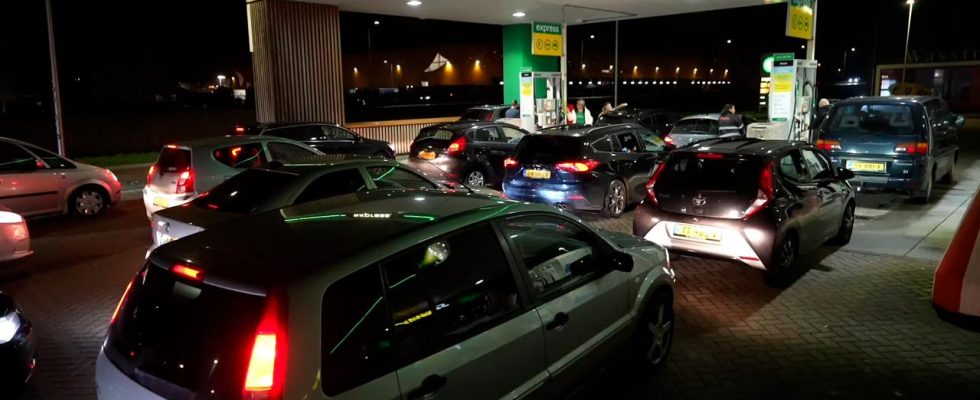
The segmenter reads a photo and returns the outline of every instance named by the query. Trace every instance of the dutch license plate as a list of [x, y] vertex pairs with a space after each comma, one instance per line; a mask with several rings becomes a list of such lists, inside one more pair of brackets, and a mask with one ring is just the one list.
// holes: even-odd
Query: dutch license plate
[[155, 197], [152, 203], [156, 206], [162, 207], [166, 208], [169, 207], [169, 201], [167, 198], [161, 197]]
[[870, 172], [881, 172], [885, 171], [886, 164], [884, 163], [854, 161], [849, 163], [848, 169], [853, 171]]
[[436, 153], [432, 151], [422, 151], [418, 153], [418, 154], [421, 159], [430, 160], [432, 160], [436, 158]]
[[716, 242], [720, 242], [722, 238], [721, 232], [713, 229], [684, 224], [678, 224], [673, 226], [673, 234], [675, 236], [704, 241]]
[[535, 179], [551, 179], [551, 171], [547, 170], [528, 169], [524, 171], [524, 176], [528, 178]]

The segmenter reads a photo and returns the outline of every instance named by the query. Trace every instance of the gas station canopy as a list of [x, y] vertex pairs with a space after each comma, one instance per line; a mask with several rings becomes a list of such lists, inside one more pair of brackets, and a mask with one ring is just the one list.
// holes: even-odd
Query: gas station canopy
[[[413, 6], [406, 0], [303, 0], [310, 3], [333, 4], [343, 11], [370, 13], [409, 17], [504, 25], [534, 21], [564, 22], [570, 24], [578, 24], [616, 19], [637, 18], [707, 11], [782, 2], [777, 0], [418, 0], [421, 4]], [[523, 17], [514, 16], [518, 12], [524, 13]]]

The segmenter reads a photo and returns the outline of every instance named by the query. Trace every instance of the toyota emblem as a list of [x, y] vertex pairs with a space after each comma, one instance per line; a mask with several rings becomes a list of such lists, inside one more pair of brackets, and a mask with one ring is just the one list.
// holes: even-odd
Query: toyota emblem
[[697, 196], [692, 199], [693, 204], [698, 207], [703, 206], [707, 203], [707, 198], [700, 194], [697, 195]]

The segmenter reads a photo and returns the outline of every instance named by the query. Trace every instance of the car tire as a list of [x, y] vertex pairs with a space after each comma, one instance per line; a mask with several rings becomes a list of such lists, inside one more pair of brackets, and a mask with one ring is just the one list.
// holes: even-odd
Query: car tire
[[110, 199], [107, 192], [103, 188], [95, 186], [85, 186], [78, 189], [69, 197], [68, 208], [70, 213], [84, 217], [94, 217], [103, 213], [109, 206]]
[[935, 171], [935, 167], [934, 167], [929, 180], [926, 188], [922, 191], [916, 194], [912, 198], [914, 202], [922, 204], [926, 204], [930, 202], [932, 195], [933, 187], [936, 180]]
[[853, 203], [849, 203], [845, 208], [845, 210], [843, 214], [840, 228], [838, 232], [831, 240], [831, 244], [843, 246], [849, 243], [852, 235], [855, 219], [855, 206]]
[[603, 199], [603, 207], [601, 211], [603, 216], [611, 218], [617, 218], [621, 216], [625, 209], [627, 200], [626, 188], [622, 181], [616, 179], [611, 182]]
[[462, 182], [466, 185], [472, 187], [484, 187], [488, 185], [487, 176], [485, 172], [480, 168], [473, 168], [468, 171], [464, 176]]
[[652, 295], [638, 324], [634, 342], [634, 347], [631, 355], [640, 368], [647, 369], [656, 369], [665, 363], [672, 344], [675, 323], [672, 294], [666, 290], [660, 290]]
[[765, 275], [766, 282], [770, 287], [781, 288], [787, 286], [791, 274], [796, 268], [798, 252], [798, 246], [796, 236], [790, 233], [778, 244], [774, 248], [770, 263], [766, 266]]

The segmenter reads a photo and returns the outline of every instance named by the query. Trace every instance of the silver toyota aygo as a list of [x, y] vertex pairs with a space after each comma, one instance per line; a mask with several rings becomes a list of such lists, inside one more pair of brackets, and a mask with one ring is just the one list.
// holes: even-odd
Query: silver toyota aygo
[[643, 368], [662, 365], [669, 351], [673, 330], [673, 273], [665, 248], [629, 235], [592, 230], [575, 217], [549, 206], [514, 202], [473, 193], [405, 191], [361, 191], [246, 217], [158, 247], [128, 285], [118, 305], [97, 361], [97, 386], [100, 399], [450, 399], [555, 398], [568, 393], [614, 355], [631, 355]]

